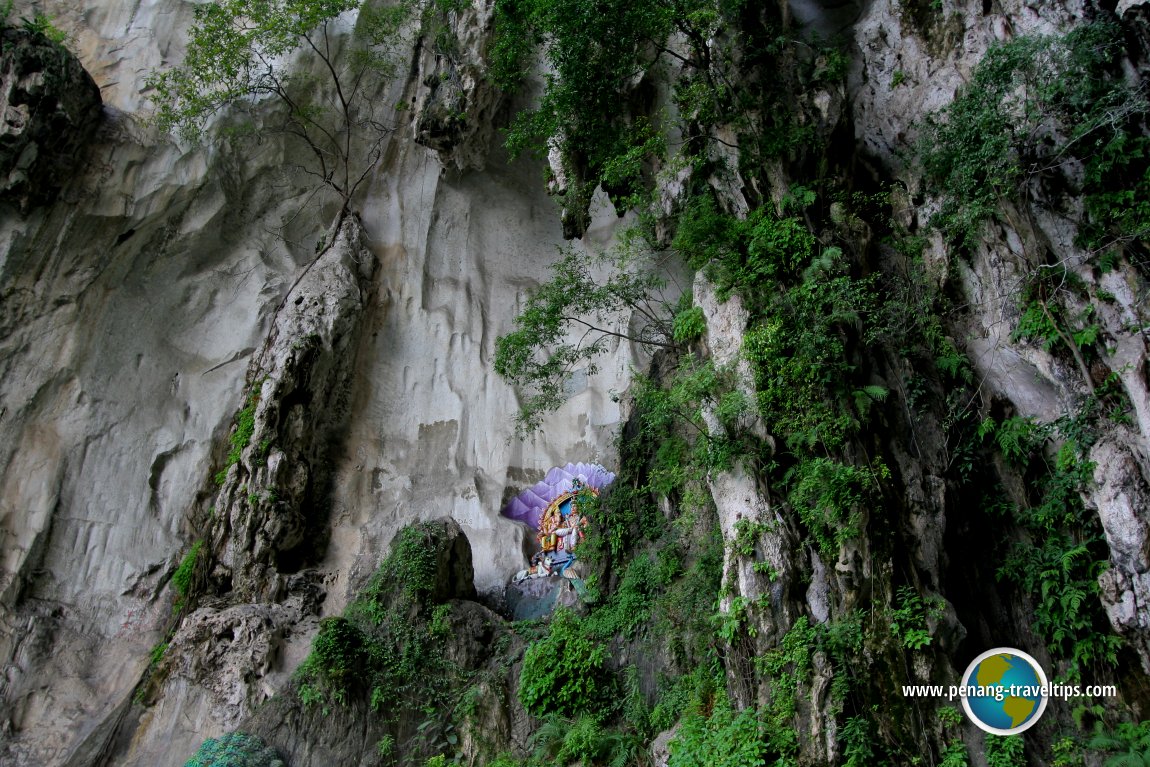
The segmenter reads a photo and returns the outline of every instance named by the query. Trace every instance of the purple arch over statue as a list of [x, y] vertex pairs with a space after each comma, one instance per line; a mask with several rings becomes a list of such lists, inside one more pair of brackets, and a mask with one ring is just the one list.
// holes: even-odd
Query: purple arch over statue
[[538, 531], [541, 514], [556, 498], [572, 490], [573, 482], [577, 479], [596, 491], [600, 491], [615, 479], [615, 474], [598, 464], [581, 462], [552, 468], [541, 482], [522, 492], [508, 502], [501, 513], [506, 517], [525, 523]]

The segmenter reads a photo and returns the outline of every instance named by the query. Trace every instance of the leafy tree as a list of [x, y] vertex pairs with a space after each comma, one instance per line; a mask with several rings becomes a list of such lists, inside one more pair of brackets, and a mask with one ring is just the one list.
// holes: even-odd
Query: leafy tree
[[656, 53], [650, 43], [662, 44], [671, 30], [671, 8], [659, 0], [609, 0], [595, 5], [581, 0], [499, 0], [496, 9], [497, 38], [494, 53], [494, 78], [506, 88], [519, 84], [535, 43], [542, 42], [554, 74], [549, 77], [538, 108], [520, 113], [512, 123], [507, 146], [514, 152], [530, 149], [545, 152], [554, 144], [563, 150], [572, 179], [567, 194], [577, 196], [583, 208], [600, 179], [625, 195], [633, 191], [644, 156], [662, 153], [662, 140], [644, 120], [631, 120], [623, 96], [633, 78], [649, 68]]
[[[619, 212], [637, 206], [650, 186], [652, 169], [666, 153], [662, 114], [653, 110], [641, 84], [646, 74], [663, 61], [681, 67], [674, 93], [684, 134], [695, 135], [697, 126], [724, 123], [747, 108], [735, 96], [730, 75], [739, 70], [728, 50], [729, 37], [724, 30], [737, 28], [743, 0], [603, 0], [595, 4], [579, 0], [496, 0], [491, 76], [495, 83], [508, 91], [522, 84], [536, 49], [541, 47], [549, 69], [542, 96], [535, 108], [517, 114], [508, 131], [507, 145], [513, 154], [527, 149], [543, 155], [558, 149], [561, 163], [565, 232], [570, 237], [581, 235], [589, 223], [588, 204], [597, 185], [611, 196]], [[684, 44], [669, 44], [672, 33]]]
[[[279, 130], [301, 141], [312, 161], [301, 168], [340, 197], [345, 213], [354, 194], [379, 159], [384, 138], [391, 128], [379, 116], [370, 96], [396, 71], [392, 54], [412, 10], [407, 2], [384, 8], [356, 0], [220, 0], [197, 6], [184, 62], [180, 66], [150, 75], [147, 83], [154, 91], [157, 124], [188, 139], [200, 138], [208, 118], [229, 106], [256, 108], [269, 96], [284, 108]], [[342, 15], [358, 8], [359, 14], [349, 51], [333, 28]], [[319, 75], [287, 67], [287, 62], [300, 50], [316, 59]]]
[[[659, 348], [675, 348], [672, 307], [658, 295], [664, 283], [656, 271], [631, 251], [625, 255], [612, 262], [605, 256], [595, 260], [572, 249], [561, 249], [562, 257], [552, 268], [554, 276], [531, 294], [523, 311], [516, 318], [516, 330], [497, 339], [494, 366], [498, 373], [528, 391], [518, 419], [519, 432], [524, 433], [537, 429], [545, 412], [558, 408], [564, 400], [567, 383], [572, 373], [584, 365], [590, 375], [598, 371], [594, 360], [608, 350], [608, 344], [617, 339]], [[604, 279], [596, 278], [593, 267], [609, 264], [609, 275]]]

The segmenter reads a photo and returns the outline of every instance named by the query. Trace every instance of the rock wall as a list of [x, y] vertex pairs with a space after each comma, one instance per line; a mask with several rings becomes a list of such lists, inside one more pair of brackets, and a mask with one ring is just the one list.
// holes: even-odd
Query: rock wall
[[[327, 276], [312, 263], [335, 208], [313, 197], [309, 182], [283, 170], [286, 148], [276, 139], [238, 148], [177, 145], [148, 126], [143, 78], [153, 67], [179, 60], [192, 6], [163, 1], [80, 9], [72, 3], [42, 3], [100, 87], [106, 108], [87, 163], [62, 192], [68, 203], [23, 213], [9, 206], [0, 211], [0, 283], [3, 299], [0, 404], [0, 514], [3, 602], [0, 635], [3, 762], [18, 764], [182, 764], [204, 737], [223, 732], [286, 679], [307, 649], [314, 626], [298, 617], [336, 612], [376, 564], [393, 533], [409, 521], [452, 515], [465, 527], [475, 549], [477, 587], [488, 592], [525, 564], [520, 529], [498, 516], [504, 496], [570, 460], [608, 460], [619, 409], [608, 392], [624, 387], [635, 352], [623, 344], [547, 426], [546, 438], [525, 442], [512, 438], [517, 394], [490, 371], [494, 339], [507, 330], [526, 289], [545, 277], [562, 236], [556, 208], [537, 182], [542, 169], [525, 160], [512, 163], [482, 139], [454, 138], [470, 165], [492, 165], [483, 175], [446, 165], [406, 129], [394, 134], [360, 207], [365, 254], [342, 250], [343, 275], [377, 262], [350, 294], [346, 279]], [[172, 574], [190, 547], [207, 532], [221, 570], [203, 575], [233, 582], [187, 621], [173, 639], [167, 685], [143, 718], [126, 713], [173, 616]], [[212, 478], [226, 464], [227, 437], [254, 384], [268, 389], [262, 402], [283, 405], [217, 495]], [[343, 416], [331, 421], [291, 395], [295, 382], [320, 373], [301, 364], [318, 335], [344, 382], [323, 394]], [[592, 250], [608, 242], [617, 222], [605, 209], [580, 247]], [[307, 493], [316, 478], [298, 467], [316, 460], [333, 494], [326, 508]], [[327, 540], [322, 561], [295, 559], [283, 552], [312, 537]], [[394, 83], [391, 103], [425, 92], [426, 71]], [[229, 647], [204, 655], [203, 640], [226, 625], [236, 635]], [[352, 319], [347, 329], [315, 312], [312, 301]], [[221, 672], [242, 667], [245, 688], [232, 687]], [[249, 515], [274, 493], [268, 523]], [[329, 437], [302, 434], [316, 423], [335, 428]], [[245, 529], [251, 538], [239, 547], [230, 534]]]
[[[63, 155], [84, 160], [70, 179], [50, 173], [62, 201], [23, 192], [0, 207], [0, 761], [18, 765], [181, 765], [204, 738], [250, 724], [300, 764], [343, 762], [370, 749], [383, 732], [354, 707], [323, 723], [283, 690], [305, 654], [320, 618], [339, 613], [371, 574], [396, 532], [410, 522], [450, 516], [471, 543], [474, 587], [489, 600], [524, 562], [524, 529], [498, 516], [507, 497], [568, 460], [615, 462], [614, 437], [626, 413], [615, 397], [647, 355], [624, 342], [612, 347], [599, 375], [573, 377], [568, 401], [530, 441], [513, 435], [517, 396], [490, 368], [496, 337], [508, 331], [527, 290], [547, 277], [565, 228], [584, 253], [609, 245], [621, 222], [601, 191], [592, 199], [591, 221], [567, 219], [546, 194], [541, 163], [505, 157], [495, 127], [523, 103], [500, 94], [483, 79], [492, 33], [493, 3], [428, 8], [409, 39], [409, 68], [376, 99], [409, 106], [349, 217], [287, 164], [296, 148], [273, 136], [252, 144], [183, 145], [149, 127], [145, 74], [180, 59], [193, 5], [169, 0], [89, 7], [53, 0], [36, 5], [52, 15], [104, 99], [93, 137], [85, 117]], [[994, 579], [990, 563], [964, 564], [969, 497], [945, 476], [952, 461], [943, 418], [910, 412], [901, 361], [869, 349], [867, 363], [893, 393], [880, 429], [898, 497], [832, 558], [808, 544], [781, 491], [744, 467], [710, 473], [705, 482], [725, 540], [720, 611], [745, 610], [752, 641], [729, 649], [728, 684], [738, 706], [769, 705], [773, 683], [755, 665], [803, 621], [825, 626], [861, 605], [892, 605], [896, 576], [940, 604], [929, 620], [934, 646], [903, 652], [888, 642], [864, 648], [871, 669], [902, 681], [954, 683], [961, 649], [988, 638], [1032, 641], [1025, 603], [984, 593], [986, 608], [971, 609], [973, 581]], [[1065, 223], [1036, 203], [1029, 210], [1007, 209], [966, 262], [954, 264], [938, 236], [923, 254], [942, 286], [966, 302], [946, 330], [968, 356], [985, 402], [1045, 424], [1074, 409], [1098, 382], [1058, 354], [1012, 337], [1021, 275], [1039, 248], [1054, 252], [1083, 282], [1115, 297], [1100, 308], [1103, 360], [1133, 407], [1130, 423], [1109, 425], [1090, 448], [1095, 473], [1085, 501], [1101, 522], [1112, 565], [1099, 579], [1107, 616], [1150, 673], [1150, 529], [1150, 399], [1146, 369], [1146, 288], [1132, 264], [1099, 275]], [[873, 183], [895, 182], [899, 225], [921, 233], [936, 206], [908, 155], [921, 116], [947, 103], [991, 44], [1024, 34], [1059, 32], [1101, 11], [1091, 5], [945, 2], [790, 3], [779, 12], [802, 33], [845, 34], [851, 65], [845, 84], [812, 87], [793, 107], [835, 161]], [[831, 689], [835, 662], [818, 652], [795, 694], [801, 759], [810, 764], [840, 761], [843, 745]], [[749, 310], [700, 276], [692, 293], [706, 320], [705, 352], [717, 365], [734, 365], [741, 392], [753, 398], [753, 376], [739, 356]], [[705, 180], [733, 212], [781, 200], [795, 178], [781, 161], [755, 179], [741, 176], [728, 133], [721, 134], [730, 168]], [[486, 715], [499, 740], [523, 750], [530, 724], [499, 676]], [[831, 233], [889, 270], [898, 258], [840, 208]], [[681, 203], [691, 172], [668, 166], [660, 176], [666, 217]], [[468, 596], [462, 626], [488, 643], [490, 612]], [[751, 547], [760, 568], [731, 545], [745, 522], [758, 526]], [[1145, 41], [1144, 8], [1132, 5], [1123, 16], [1131, 37]], [[941, 742], [937, 727], [917, 721], [913, 736], [927, 753]], [[476, 667], [491, 662], [485, 647], [464, 641], [458, 650]], [[753, 417], [742, 426], [770, 444], [770, 426]], [[904, 742], [889, 717], [876, 725], [887, 742]], [[703, 413], [712, 437], [724, 431], [713, 408]], [[1131, 74], [1147, 66], [1132, 53]]]

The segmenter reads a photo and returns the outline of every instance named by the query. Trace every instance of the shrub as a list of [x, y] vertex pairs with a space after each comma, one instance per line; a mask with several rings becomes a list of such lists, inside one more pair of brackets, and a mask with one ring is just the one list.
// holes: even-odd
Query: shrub
[[436, 551], [443, 528], [439, 523], [422, 523], [402, 529], [393, 542], [391, 551], [369, 583], [339, 617], [324, 618], [312, 645], [311, 653], [296, 672], [299, 694], [306, 705], [333, 702], [346, 705], [351, 695], [367, 695], [372, 709], [394, 706], [436, 710], [437, 706], [445, 705], [465, 675], [461, 669], [441, 652], [443, 636], [450, 631], [451, 606], [431, 603], [436, 574]]
[[1026, 761], [1024, 754], [1025, 749], [1023, 739], [1019, 736], [1000, 736], [988, 734], [985, 741], [986, 745], [985, 755], [989, 767], [1025, 767]]
[[1093, 738], [1089, 742], [1090, 748], [1111, 754], [1105, 763], [1105, 767], [1144, 767], [1150, 764], [1150, 721], [1143, 721], [1139, 723], [1123, 722], [1112, 730], [1104, 730], [1100, 722]]
[[567, 609], [559, 609], [554, 615], [547, 635], [530, 646], [525, 653], [519, 683], [519, 698], [528, 712], [537, 717], [556, 715], [570, 718], [602, 710], [612, 690], [610, 673], [606, 665], [608, 655], [603, 645], [588, 638], [581, 630], [578, 617]]
[[892, 636], [908, 649], [917, 650], [931, 644], [932, 638], [928, 629], [928, 620], [932, 617], [938, 617], [942, 610], [942, 602], [937, 597], [924, 600], [910, 585], [904, 585], [897, 590], [897, 606], [892, 608], [890, 630]]
[[675, 315], [673, 326], [673, 339], [679, 343], [686, 343], [702, 336], [706, 330], [706, 322], [702, 308], [696, 306], [684, 310]]
[[240, 732], [232, 732], [217, 739], [212, 738], [205, 741], [190, 760], [186, 763], [184, 767], [285, 767], [285, 764], [276, 751], [268, 746], [258, 737]]
[[843, 543], [858, 536], [861, 532], [858, 526], [861, 510], [877, 501], [879, 480], [889, 478], [889, 472], [884, 465], [878, 464], [875, 468], [851, 466], [828, 458], [817, 457], [803, 460], [795, 466], [791, 473], [793, 484], [789, 497], [794, 507], [824, 556], [834, 557]]
[[764, 767], [769, 750], [764, 740], [764, 728], [753, 709], [736, 712], [723, 689], [713, 694], [709, 715], [705, 705], [696, 704], [681, 721], [678, 733], [670, 745], [669, 767]]
[[660, 46], [671, 31], [672, 21], [668, 7], [656, 0], [606, 0], [593, 8], [581, 0], [500, 0], [496, 5], [496, 34], [493, 49], [493, 72], [497, 83], [513, 88], [520, 82], [534, 47], [541, 42], [554, 74], [549, 77], [537, 108], [516, 115], [508, 131], [507, 146], [514, 153], [529, 149], [545, 154], [554, 140], [585, 172], [581, 188], [567, 190], [576, 197], [587, 196], [599, 182], [626, 197], [637, 191], [641, 166], [646, 157], [663, 155], [662, 139], [641, 119], [630, 120], [624, 95], [629, 79], [653, 63], [653, 45]]
[[[1031, 472], [1031, 487], [1037, 499], [1032, 504], [1015, 510], [1017, 520], [1032, 540], [1012, 546], [996, 576], [1011, 580], [1030, 593], [1034, 602], [1034, 629], [1044, 638], [1052, 656], [1070, 661], [1069, 678], [1080, 679], [1083, 671], [1097, 665], [1114, 665], [1121, 640], [1110, 631], [1098, 598], [1098, 577], [1108, 565], [1108, 554], [1097, 517], [1083, 503], [1081, 492], [1092, 480], [1094, 465], [1087, 459], [1092, 433], [1086, 423], [1095, 404], [1074, 418], [1064, 418], [1051, 425], [1040, 425], [1021, 418], [1009, 419], [996, 426], [992, 420], [979, 427], [982, 434], [994, 434], [999, 447], [1015, 464], [1024, 469], [1037, 461], [1045, 461], [1044, 470]], [[1064, 440], [1052, 462], [1047, 462], [1043, 449], [1053, 436]]]
[[361, 670], [367, 658], [364, 634], [350, 621], [343, 617], [336, 616], [323, 619], [312, 646], [312, 655], [329, 681], [340, 686], [350, 684]]
[[[57, 45], [62, 45], [68, 38], [68, 34], [54, 25], [51, 17], [37, 10], [31, 18], [21, 17], [21, 25], [24, 30], [33, 34], [41, 35]], [[8, 11], [3, 14], [5, 17], [10, 10], [8, 5]]]

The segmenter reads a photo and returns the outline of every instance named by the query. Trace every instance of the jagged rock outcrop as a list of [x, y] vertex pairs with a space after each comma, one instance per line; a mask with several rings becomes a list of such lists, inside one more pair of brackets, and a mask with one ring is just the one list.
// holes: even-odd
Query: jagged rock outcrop
[[308, 265], [282, 301], [263, 349], [252, 361], [247, 379], [254, 383], [231, 434], [231, 466], [220, 473], [222, 484], [204, 523], [205, 533], [185, 599], [202, 605], [182, 619], [157, 670], [168, 687], [194, 685], [211, 695], [213, 719], [230, 728], [276, 691], [269, 681], [279, 669], [286, 637], [310, 633], [324, 594], [317, 572], [302, 569], [319, 561], [327, 518], [331, 466], [349, 411], [347, 394], [363, 327], [362, 320], [376, 261], [363, 242], [362, 224], [350, 214], [331, 231], [332, 242]]
[[425, 12], [428, 17], [419, 49], [418, 88], [415, 98], [413, 128], [415, 141], [437, 151], [443, 165], [463, 169], [484, 170], [495, 131], [495, 117], [504, 101], [502, 92], [490, 81], [487, 72], [494, 17], [494, 0], [472, 0], [468, 2], [433, 6]]
[[[493, 748], [507, 744], [511, 733], [507, 697], [508, 672], [502, 662], [515, 640], [501, 617], [473, 600], [476, 596], [470, 544], [458, 523], [448, 517], [420, 526], [420, 541], [427, 541], [431, 574], [427, 590], [421, 594], [422, 607], [394, 619], [420, 621], [420, 609], [435, 610], [443, 624], [436, 629], [436, 647], [418, 650], [435, 654], [442, 664], [416, 670], [421, 678], [413, 684], [431, 684], [435, 674], [447, 671], [456, 679], [475, 683], [500, 703], [494, 706], [476, 689], [472, 694], [472, 712], [463, 719], [460, 736], [441, 717], [430, 699], [404, 705], [396, 701], [379, 708], [360, 680], [353, 680], [343, 703], [331, 708], [302, 700], [292, 684], [242, 723], [242, 730], [262, 736], [293, 764], [376, 765], [387, 754], [436, 754], [448, 747], [447, 734], [467, 758], [482, 763], [494, 755]], [[383, 592], [371, 596], [381, 606], [406, 603], [400, 593], [413, 585], [400, 581], [383, 580]], [[380, 641], [395, 641], [400, 632], [393, 632]], [[383, 652], [406, 652], [389, 645]], [[380, 743], [390, 743], [389, 750], [380, 751]], [[393, 542], [391, 556], [398, 554]]]
[[16, 203], [23, 212], [34, 206], [49, 203], [78, 170], [100, 121], [102, 103], [99, 88], [77, 58], [63, 46], [36, 32], [3, 26], [0, 21], [0, 199]]
[[232, 452], [208, 525], [210, 545], [218, 565], [210, 575], [241, 601], [275, 601], [284, 593], [283, 582], [303, 564], [323, 552], [315, 547], [327, 522], [325, 514], [333, 461], [349, 414], [349, 395], [376, 259], [364, 242], [363, 228], [357, 217], [349, 214], [331, 234], [332, 241], [304, 271], [282, 301], [263, 349], [253, 360], [247, 377], [252, 386], [231, 436]]

